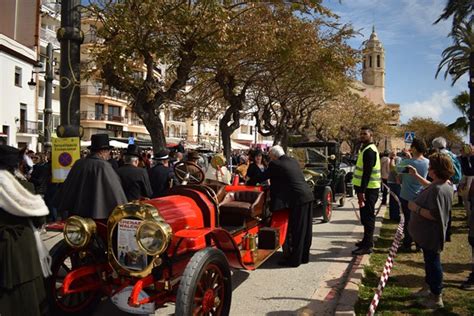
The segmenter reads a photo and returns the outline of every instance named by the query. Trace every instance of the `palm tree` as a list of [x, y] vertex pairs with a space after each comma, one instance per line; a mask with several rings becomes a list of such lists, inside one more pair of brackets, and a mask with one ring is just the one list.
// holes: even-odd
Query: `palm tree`
[[449, 0], [442, 14], [434, 23], [436, 24], [442, 20], [446, 20], [453, 16], [453, 30], [463, 22], [472, 22], [474, 19], [473, 11], [474, 13], [474, 2], [471, 0]]
[[467, 133], [469, 129], [469, 103], [470, 97], [468, 91], [463, 91], [452, 100], [455, 107], [461, 112], [462, 116], [458, 117], [455, 122], [448, 125], [448, 129], [465, 133]]
[[474, 144], [474, 36], [473, 29], [474, 21], [472, 20], [469, 22], [462, 22], [453, 28], [451, 35], [453, 39], [453, 45], [445, 49], [442, 53], [442, 59], [438, 66], [438, 69], [435, 76], [436, 78], [443, 68], [446, 68], [444, 75], [445, 80], [449, 74], [452, 80], [452, 85], [454, 85], [458, 79], [462, 77], [465, 73], [469, 72], [469, 81], [470, 107], [469, 113], [470, 127], [470, 142]]

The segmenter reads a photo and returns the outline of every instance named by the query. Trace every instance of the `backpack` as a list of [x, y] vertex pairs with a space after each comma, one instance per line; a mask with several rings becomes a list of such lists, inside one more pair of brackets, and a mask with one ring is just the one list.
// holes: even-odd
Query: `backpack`
[[462, 178], [462, 170], [460, 160], [450, 151], [446, 151], [446, 152], [450, 157], [453, 164], [454, 169], [455, 173], [450, 179], [454, 184], [459, 184]]

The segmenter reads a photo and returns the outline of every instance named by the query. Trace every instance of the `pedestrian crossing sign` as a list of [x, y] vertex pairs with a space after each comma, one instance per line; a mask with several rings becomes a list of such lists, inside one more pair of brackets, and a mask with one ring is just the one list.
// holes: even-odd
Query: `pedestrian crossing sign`
[[405, 136], [404, 139], [405, 143], [409, 143], [410, 144], [412, 143], [414, 138], [415, 138], [415, 132], [405, 132]]

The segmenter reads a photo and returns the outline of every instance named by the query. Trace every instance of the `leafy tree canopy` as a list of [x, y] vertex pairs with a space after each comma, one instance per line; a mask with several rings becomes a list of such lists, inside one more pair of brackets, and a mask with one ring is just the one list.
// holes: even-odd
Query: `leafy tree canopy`
[[426, 142], [427, 146], [431, 146], [433, 139], [440, 136], [444, 137], [447, 141], [449, 146], [462, 143], [462, 139], [459, 134], [453, 131], [449, 130], [447, 126], [442, 123], [429, 118], [414, 117], [407, 122], [407, 124], [403, 125], [401, 129], [402, 132], [407, 131], [414, 131], [417, 138], [423, 139]]

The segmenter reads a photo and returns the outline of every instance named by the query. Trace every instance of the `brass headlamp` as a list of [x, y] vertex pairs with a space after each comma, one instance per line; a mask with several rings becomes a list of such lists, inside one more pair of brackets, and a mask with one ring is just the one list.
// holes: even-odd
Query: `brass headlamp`
[[74, 248], [82, 248], [88, 245], [92, 236], [96, 231], [96, 225], [95, 221], [89, 218], [85, 218], [78, 216], [70, 216], [66, 221], [63, 232], [66, 243], [70, 246]]

